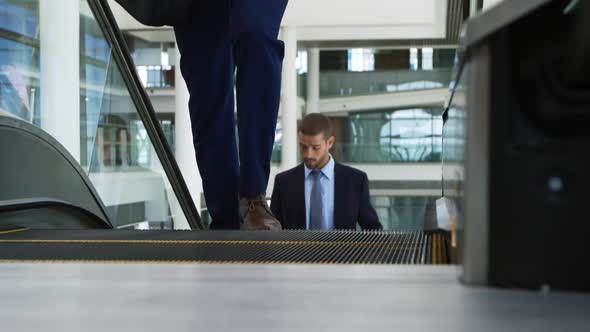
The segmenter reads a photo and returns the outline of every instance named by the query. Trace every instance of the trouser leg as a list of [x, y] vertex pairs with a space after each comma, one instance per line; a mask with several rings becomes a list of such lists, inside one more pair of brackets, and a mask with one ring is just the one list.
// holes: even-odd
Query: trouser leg
[[277, 39], [280, 24], [288, 0], [233, 0], [234, 4], [232, 11], [231, 27], [234, 44], [234, 57], [237, 68], [237, 78], [236, 82], [237, 100], [240, 162], [240, 196], [245, 197], [252, 197], [265, 193], [269, 178], [271, 157], [274, 140], [280, 97], [282, 63], [284, 55], [284, 43]]
[[229, 27], [229, 3], [224, 1], [212, 2], [193, 8], [195, 20], [192, 26], [174, 29], [181, 56], [180, 67], [190, 93], [189, 107], [196, 158], [202, 180], [206, 203], [212, 218], [211, 229], [239, 229], [238, 200], [239, 172], [238, 156], [235, 135], [234, 106], [233, 90], [234, 84], [234, 67], [232, 43]]

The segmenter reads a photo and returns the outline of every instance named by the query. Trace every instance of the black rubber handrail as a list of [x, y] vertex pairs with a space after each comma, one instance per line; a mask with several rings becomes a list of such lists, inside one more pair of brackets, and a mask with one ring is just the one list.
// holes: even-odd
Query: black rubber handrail
[[71, 155], [63, 145], [56, 139], [41, 129], [19, 118], [10, 116], [2, 116], [0, 113], [0, 129], [4, 128], [8, 128], [12, 130], [17, 130], [23, 134], [32, 136], [35, 139], [48, 145], [55, 153], [60, 155], [62, 159], [66, 161], [70, 166], [78, 175], [83, 182], [93, 198], [95, 203], [98, 207], [106, 219], [100, 218], [101, 220], [105, 220], [111, 229], [114, 223], [110, 219], [104, 203], [89, 178], [80, 165]]
[[32, 198], [9, 200], [0, 200], [0, 213], [12, 212], [55, 207], [60, 207], [70, 209], [81, 213], [105, 225], [105, 228], [112, 228], [111, 224], [106, 220], [86, 209], [73, 203], [51, 198], [44, 197], [42, 198]]

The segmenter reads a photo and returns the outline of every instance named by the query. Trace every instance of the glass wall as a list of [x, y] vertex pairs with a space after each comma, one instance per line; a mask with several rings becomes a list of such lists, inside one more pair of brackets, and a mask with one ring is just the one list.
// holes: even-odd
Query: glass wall
[[0, 51], [0, 114], [15, 116], [39, 125], [38, 117], [40, 51], [39, 34], [38, 24], [39, 20], [39, 4], [35, 1], [25, 1], [21, 3], [5, 0], [0, 0]]
[[406, 230], [415, 231], [424, 229], [429, 210], [433, 205], [438, 197], [428, 196], [386, 196], [376, 195], [371, 197], [371, 201], [379, 217], [379, 219], [385, 230]]
[[[445, 115], [446, 119], [443, 129], [443, 158], [444, 162], [463, 162], [465, 150], [465, 140], [466, 136], [465, 129], [466, 119], [465, 106], [466, 86], [465, 82], [468, 71], [467, 67], [463, 71], [459, 79], [451, 84], [451, 91], [455, 91], [449, 105], [447, 114]], [[458, 64], [457, 62], [454, 75], [458, 75]]]
[[399, 109], [351, 114], [344, 123], [343, 134], [337, 138], [336, 145], [342, 161], [357, 163], [387, 163], [440, 162], [442, 147], [442, 108], [413, 108], [411, 109]]
[[175, 73], [174, 66], [176, 54], [174, 42], [148, 42], [138, 38], [127, 32], [126, 37], [126, 41], [137, 69], [138, 75], [144, 87], [152, 89], [167, 88], [174, 88]]
[[275, 141], [273, 146], [272, 155], [271, 159], [273, 164], [280, 165], [282, 158], [282, 137], [283, 135], [281, 122], [281, 118], [278, 118], [277, 125], [275, 133]]
[[446, 121], [443, 128], [443, 168], [442, 166], [444, 196], [450, 199], [459, 212], [461, 208], [461, 198], [464, 182], [464, 166], [466, 143], [466, 127], [467, 115], [465, 106], [466, 104], [466, 79], [469, 70], [467, 65], [459, 74], [459, 69], [457, 65], [455, 76], [459, 75], [453, 85], [454, 88], [447, 112], [445, 115]]
[[[171, 227], [175, 221], [178, 227], [187, 227], [173, 191], [157, 157], [152, 143], [134, 105], [120, 71], [114, 61], [111, 48], [86, 1], [74, 0], [56, 2], [49, 0], [0, 0], [0, 115], [17, 117], [46, 131], [60, 142], [80, 164], [95, 187], [107, 209], [112, 222], [119, 227], [129, 226], [146, 228], [151, 227]], [[67, 81], [73, 76], [75, 81]]]

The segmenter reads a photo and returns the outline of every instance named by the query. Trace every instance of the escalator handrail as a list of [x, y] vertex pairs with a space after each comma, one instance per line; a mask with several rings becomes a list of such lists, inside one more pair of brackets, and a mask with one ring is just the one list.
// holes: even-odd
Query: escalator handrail
[[85, 208], [69, 202], [52, 198], [42, 197], [44, 198], [32, 198], [9, 200], [0, 200], [0, 213], [12, 212], [53, 207], [62, 207], [83, 213], [85, 215], [103, 224], [108, 228], [113, 228], [109, 221], [97, 215]]
[[[471, 18], [464, 24], [460, 38], [461, 42], [462, 55], [460, 61], [455, 77], [455, 82], [457, 82], [461, 76], [465, 66], [473, 51], [479, 44], [493, 33], [506, 26], [527, 13], [532, 11], [542, 6], [552, 0], [521, 0], [523, 1], [502, 2], [491, 8], [482, 14], [479, 14]], [[448, 104], [443, 113], [443, 123], [446, 122], [449, 109], [455, 95], [457, 84], [455, 84], [452, 89]]]
[[130, 95], [148, 134], [168, 179], [189, 224], [192, 229], [205, 229], [186, 183], [161, 127], [158, 122], [156, 114], [147, 93], [141, 84], [129, 51], [119, 28], [106, 0], [88, 0], [89, 5], [111, 48], [113, 57], [129, 90]]
[[45, 143], [62, 156], [63, 159], [67, 161], [70, 166], [77, 172], [91, 194], [103, 215], [100, 219], [107, 224], [109, 228], [113, 228], [113, 224], [110, 220], [104, 204], [88, 177], [78, 162], [74, 159], [63, 145], [53, 137], [44, 131], [33, 125], [19, 118], [8, 116], [0, 116], [0, 127], [6, 127], [34, 136], [39, 140]]

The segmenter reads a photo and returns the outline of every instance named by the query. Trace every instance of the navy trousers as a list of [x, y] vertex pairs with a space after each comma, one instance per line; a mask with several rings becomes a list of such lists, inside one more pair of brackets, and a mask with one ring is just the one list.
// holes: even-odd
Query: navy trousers
[[[280, 98], [281, 74], [284, 55], [284, 43], [277, 38], [282, 19], [288, 0], [212, 0], [208, 1], [195, 1], [192, 10], [193, 22], [187, 26], [175, 28], [177, 44], [181, 54], [180, 69], [189, 89], [190, 97], [189, 106], [193, 137], [198, 167], [202, 178], [205, 198], [209, 212], [212, 217], [211, 229], [238, 229], [240, 225], [238, 206], [240, 197], [253, 197], [265, 193], [267, 187]], [[239, 150], [236, 141], [234, 107], [234, 82], [236, 89], [237, 115]]]

